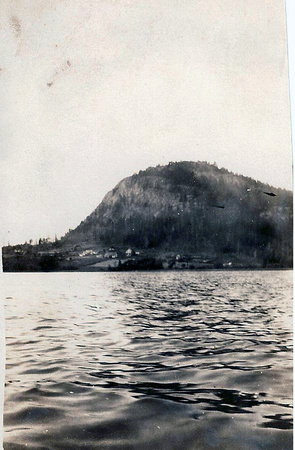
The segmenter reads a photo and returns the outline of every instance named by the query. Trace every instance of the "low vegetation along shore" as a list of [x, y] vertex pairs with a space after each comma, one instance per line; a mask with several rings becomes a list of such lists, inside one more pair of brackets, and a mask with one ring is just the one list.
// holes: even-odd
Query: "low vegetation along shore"
[[198, 270], [221, 269], [248, 269], [271, 268], [291, 268], [291, 265], [269, 258], [256, 258], [249, 256], [233, 254], [199, 253], [161, 251], [153, 249], [149, 250], [126, 247], [112, 247], [104, 248], [91, 245], [62, 245], [60, 241], [55, 241], [34, 245], [26, 243], [21, 245], [3, 247], [3, 272], [28, 272], [75, 271], [120, 271], [143, 270]]

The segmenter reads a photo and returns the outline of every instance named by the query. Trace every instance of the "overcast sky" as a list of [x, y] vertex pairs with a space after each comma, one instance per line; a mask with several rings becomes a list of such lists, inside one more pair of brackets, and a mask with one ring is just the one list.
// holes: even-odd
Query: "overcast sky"
[[0, 101], [0, 187], [2, 242], [18, 243], [26, 240], [63, 234], [70, 228], [76, 227], [99, 203], [107, 192], [123, 178], [150, 166], [184, 160], [216, 162], [219, 166], [280, 187], [291, 188], [291, 168], [292, 164], [284, 2], [279, 0], [42, 0], [4, 0], [1, 7]]

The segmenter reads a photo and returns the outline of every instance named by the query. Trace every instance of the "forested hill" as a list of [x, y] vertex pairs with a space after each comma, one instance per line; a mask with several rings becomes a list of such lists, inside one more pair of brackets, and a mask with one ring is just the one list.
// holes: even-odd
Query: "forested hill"
[[234, 174], [225, 169], [203, 162], [178, 162], [167, 165], [149, 168], [123, 180], [111, 191], [107, 194], [99, 206], [77, 228], [66, 235], [65, 239], [82, 242], [86, 240], [92, 240], [114, 246], [128, 246], [146, 249], [157, 249], [173, 251], [202, 252], [219, 254], [232, 253], [266, 258], [271, 261], [290, 264], [292, 260], [292, 192], [273, 187], [243, 176]]

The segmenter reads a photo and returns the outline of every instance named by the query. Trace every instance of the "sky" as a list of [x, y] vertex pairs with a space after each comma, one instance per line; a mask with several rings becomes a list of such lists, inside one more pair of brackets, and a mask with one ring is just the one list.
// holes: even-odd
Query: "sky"
[[278, 187], [292, 189], [292, 163], [285, 12], [283, 0], [82, 0], [3, 0], [0, 12], [1, 47], [0, 52], [0, 174], [1, 243], [14, 244], [46, 237], [60, 236], [83, 221], [121, 179], [148, 167], [175, 161], [206, 161]]

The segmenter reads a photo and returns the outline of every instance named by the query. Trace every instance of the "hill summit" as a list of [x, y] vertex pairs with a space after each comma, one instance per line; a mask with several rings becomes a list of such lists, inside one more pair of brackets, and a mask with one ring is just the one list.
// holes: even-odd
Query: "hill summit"
[[235, 174], [227, 170], [205, 162], [174, 162], [164, 166], [151, 167], [124, 179], [108, 193], [100, 204], [75, 230], [71, 230], [61, 241], [68, 242], [89, 242], [116, 247], [124, 246], [141, 249], [163, 251], [198, 253], [217, 255], [235, 254], [244, 255], [289, 267], [292, 261], [292, 193], [284, 189], [276, 188], [247, 177]]

